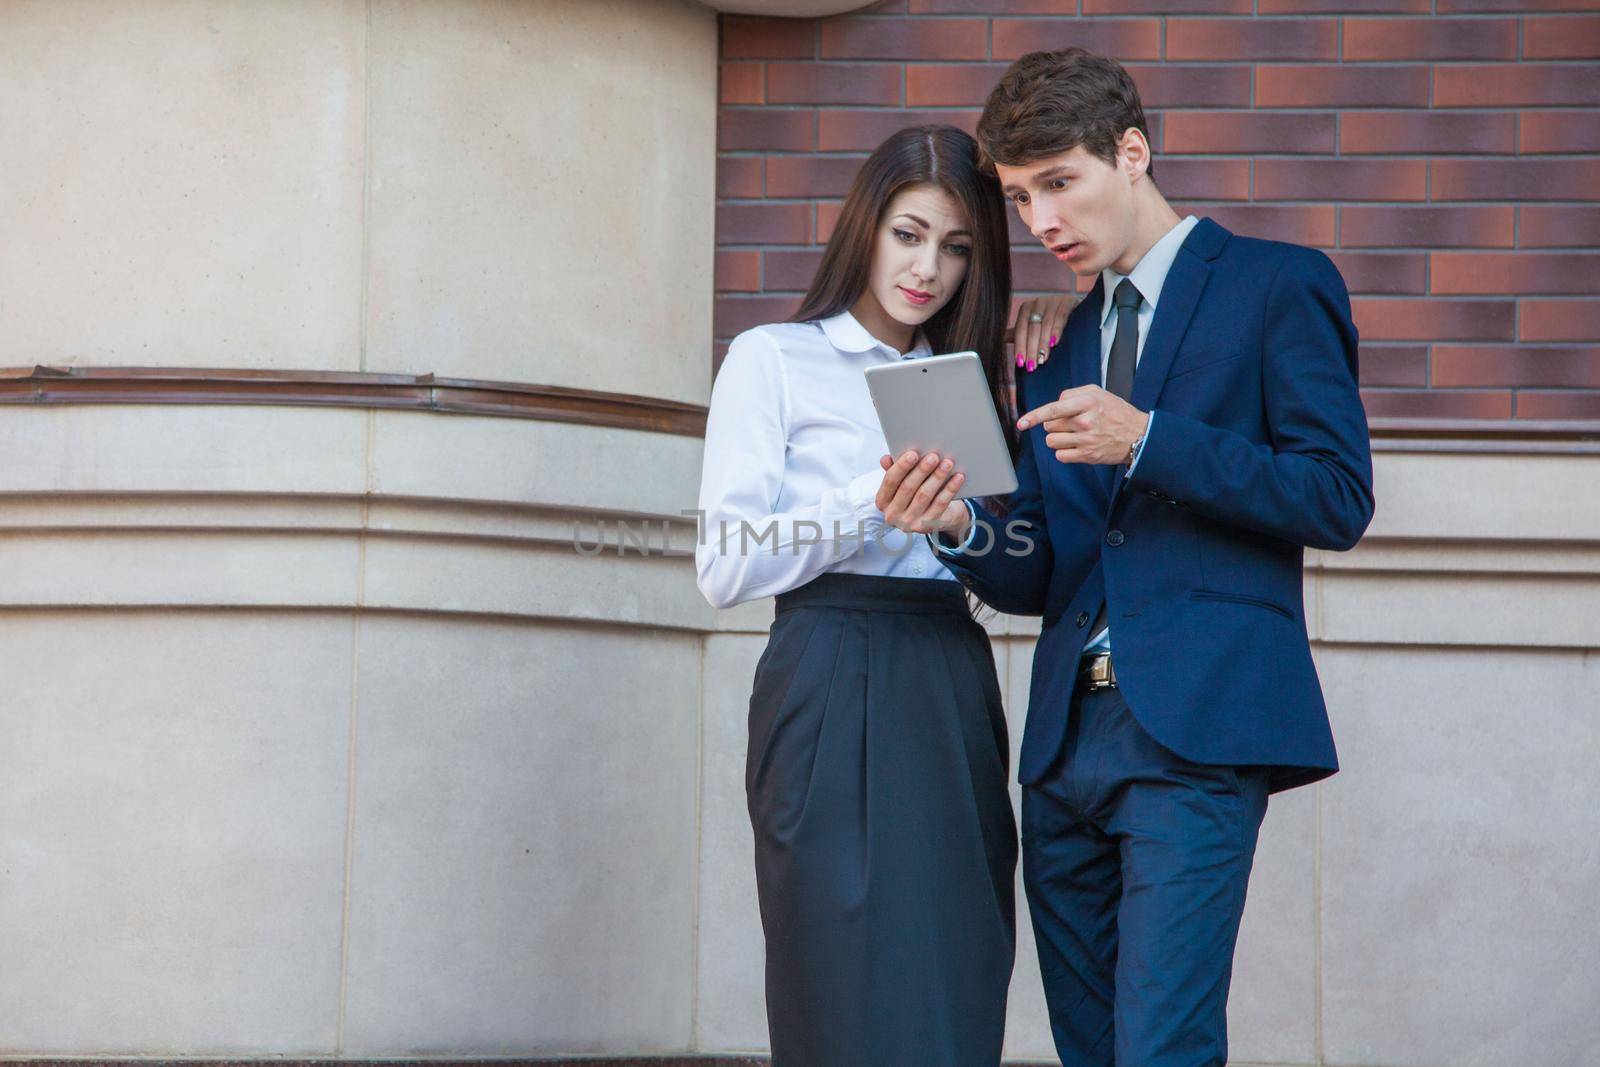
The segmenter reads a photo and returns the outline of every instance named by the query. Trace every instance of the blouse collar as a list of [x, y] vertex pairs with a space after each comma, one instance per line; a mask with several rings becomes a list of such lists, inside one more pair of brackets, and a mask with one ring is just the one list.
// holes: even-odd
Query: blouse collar
[[902, 353], [874, 337], [849, 311], [845, 310], [836, 315], [819, 321], [819, 325], [831, 345], [840, 352], [861, 353], [879, 350], [901, 359], [916, 358], [932, 354], [931, 346], [924, 332], [919, 328], [915, 334], [912, 348]]

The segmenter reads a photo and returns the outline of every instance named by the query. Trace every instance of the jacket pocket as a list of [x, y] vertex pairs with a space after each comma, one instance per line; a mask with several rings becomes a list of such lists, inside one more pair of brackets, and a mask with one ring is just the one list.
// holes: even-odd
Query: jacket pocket
[[1172, 367], [1168, 377], [1169, 381], [1203, 370], [1212, 369], [1239, 359], [1245, 354], [1236, 347], [1231, 349], [1206, 351], [1193, 353], [1187, 360], [1181, 356]]
[[1198, 601], [1210, 601], [1242, 604], [1267, 609], [1291, 620], [1295, 618], [1294, 614], [1287, 608], [1273, 601], [1245, 595], [1207, 590], [1195, 590], [1190, 592], [1190, 599]]

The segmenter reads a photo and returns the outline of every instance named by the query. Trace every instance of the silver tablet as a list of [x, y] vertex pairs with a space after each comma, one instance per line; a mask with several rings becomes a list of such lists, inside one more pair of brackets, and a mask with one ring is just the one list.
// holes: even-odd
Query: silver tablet
[[967, 475], [957, 498], [1008, 494], [1017, 488], [1015, 471], [978, 354], [971, 352], [916, 358], [866, 368], [867, 384], [892, 456], [914, 449], [920, 453], [932, 451], [955, 460], [955, 469]]

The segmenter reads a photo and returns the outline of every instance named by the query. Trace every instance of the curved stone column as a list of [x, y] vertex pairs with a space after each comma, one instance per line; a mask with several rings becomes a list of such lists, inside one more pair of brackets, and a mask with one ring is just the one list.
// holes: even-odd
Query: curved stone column
[[[10, 1055], [388, 1056], [686, 1050], [693, 1043], [701, 634], [715, 625], [688, 560], [710, 356], [716, 23], [708, 8], [653, 0], [366, 0], [285, 2], [24, 0], [0, 9], [0, 96], [7, 100], [0, 174], [0, 308], [0, 501], [0, 642], [8, 677], [0, 728], [0, 1052]], [[650, 520], [650, 553], [579, 552], [573, 532]]]

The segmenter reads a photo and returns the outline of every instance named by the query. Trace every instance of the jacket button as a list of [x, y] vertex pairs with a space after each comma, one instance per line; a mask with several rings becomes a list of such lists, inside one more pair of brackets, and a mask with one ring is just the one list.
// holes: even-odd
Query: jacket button
[[1083, 628], [1089, 623], [1089, 616], [1087, 612], [1080, 612], [1075, 619], [1077, 628]]
[[1113, 529], [1106, 534], [1106, 542], [1113, 547], [1122, 545], [1125, 539], [1123, 533], [1119, 530]]

